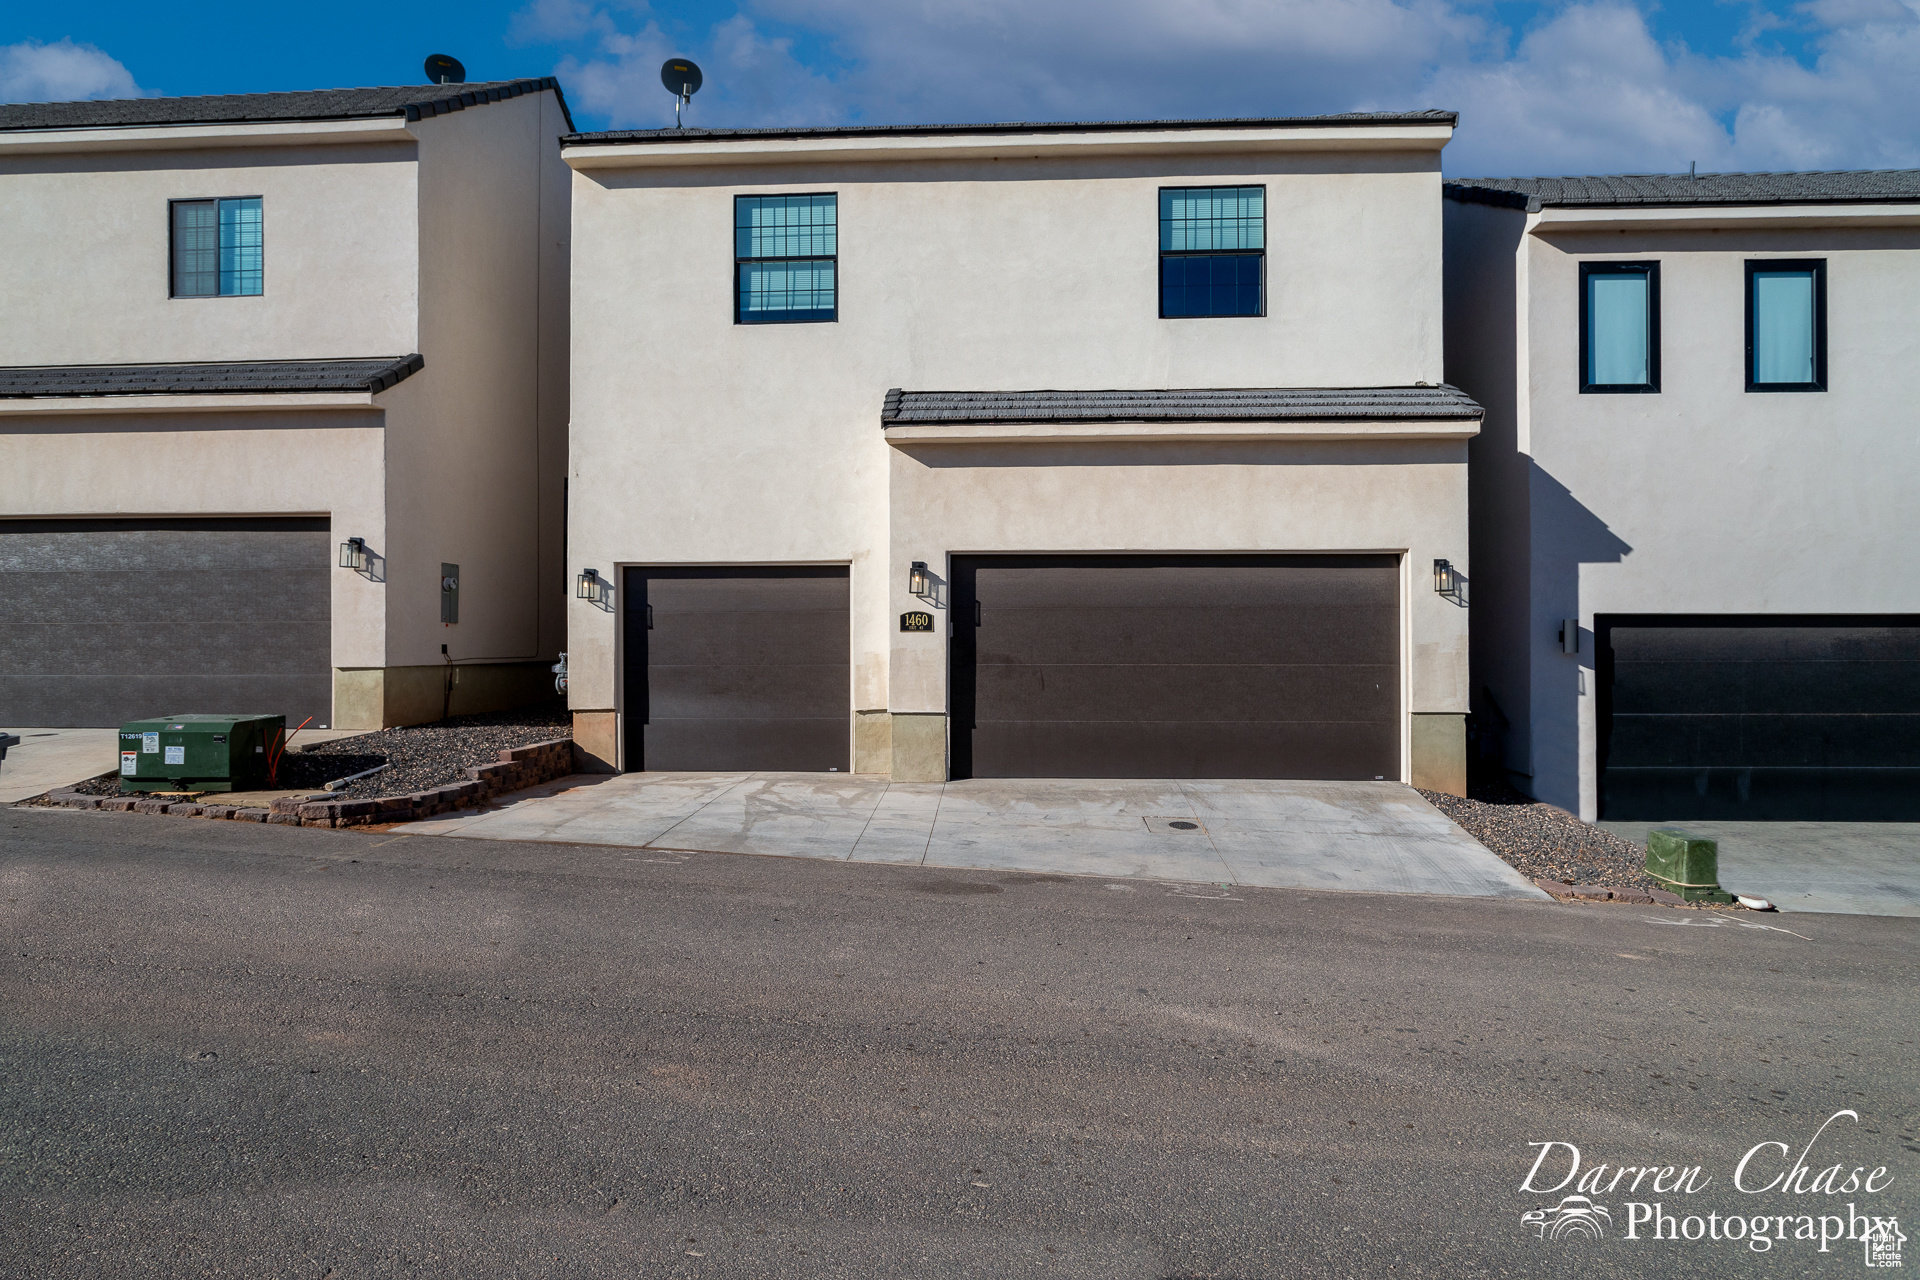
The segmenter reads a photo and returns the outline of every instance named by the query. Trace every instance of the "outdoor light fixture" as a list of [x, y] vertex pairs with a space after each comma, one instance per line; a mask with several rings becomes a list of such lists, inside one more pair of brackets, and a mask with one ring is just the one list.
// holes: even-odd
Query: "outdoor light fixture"
[[909, 590], [912, 595], [925, 599], [929, 594], [929, 576], [927, 564], [921, 561], [915, 561], [911, 564], [909, 576]]
[[1465, 577], [1446, 559], [1436, 559], [1433, 563], [1435, 592], [1459, 604], [1465, 605]]
[[576, 596], [597, 605], [604, 603], [610, 586], [606, 580], [601, 579], [594, 568], [587, 568], [580, 573], [576, 580]]
[[361, 572], [366, 569], [368, 555], [364, 538], [353, 537], [340, 545], [339, 566]]

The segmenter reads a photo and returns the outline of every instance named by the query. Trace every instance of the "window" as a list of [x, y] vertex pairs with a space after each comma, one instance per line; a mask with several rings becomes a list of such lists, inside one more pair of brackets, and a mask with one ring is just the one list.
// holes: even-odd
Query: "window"
[[1165, 189], [1160, 189], [1160, 317], [1264, 316], [1264, 186]]
[[1586, 262], [1579, 264], [1582, 296], [1580, 319], [1581, 393], [1653, 393], [1659, 391], [1659, 264], [1655, 262]]
[[1746, 264], [1746, 338], [1748, 391], [1822, 391], [1826, 389], [1826, 264], [1824, 260], [1749, 260]]
[[171, 207], [172, 297], [253, 296], [263, 294], [263, 230], [261, 197], [232, 198], [173, 201]]
[[837, 319], [837, 195], [736, 196], [736, 323], [747, 324], [833, 321]]

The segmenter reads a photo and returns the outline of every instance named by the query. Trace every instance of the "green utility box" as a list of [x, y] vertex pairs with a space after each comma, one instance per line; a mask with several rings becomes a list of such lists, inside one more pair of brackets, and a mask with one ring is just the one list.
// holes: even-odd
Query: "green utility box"
[[180, 715], [126, 723], [120, 729], [120, 785], [122, 792], [218, 792], [259, 789], [268, 785], [268, 764], [285, 745], [285, 717], [276, 715], [229, 716], [207, 715]]
[[1645, 866], [1647, 872], [1664, 883], [1669, 890], [1689, 901], [1731, 902], [1732, 898], [1717, 883], [1717, 841], [1694, 836], [1678, 829], [1658, 829], [1649, 833]]

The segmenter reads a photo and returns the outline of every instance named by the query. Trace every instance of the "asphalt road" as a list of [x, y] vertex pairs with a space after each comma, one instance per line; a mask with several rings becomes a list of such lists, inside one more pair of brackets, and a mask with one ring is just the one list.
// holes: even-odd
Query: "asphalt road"
[[[1689, 1214], [1818, 1215], [1877, 1212], [1905, 1222], [1907, 1268], [1920, 1264], [1919, 920], [1817, 915], [1727, 917], [1647, 908], [1195, 887], [280, 828], [143, 816], [0, 809], [0, 1272], [10, 1276], [1103, 1277], [1841, 1275], [1861, 1270], [1864, 1246], [1626, 1238], [1630, 1200]], [[1563, 1199], [1520, 1190], [1542, 1142], [1575, 1143], [1591, 1165], [1698, 1168], [1697, 1193], [1595, 1193], [1611, 1214], [1604, 1239], [1536, 1240], [1520, 1216]], [[1806, 1163], [1885, 1168], [1877, 1195], [1735, 1191], [1732, 1166], [1755, 1143], [1803, 1144], [1839, 1110]], [[1786, 1158], [1763, 1147], [1746, 1184], [1784, 1170]], [[1552, 1185], [1568, 1158], [1556, 1147], [1536, 1183]]]

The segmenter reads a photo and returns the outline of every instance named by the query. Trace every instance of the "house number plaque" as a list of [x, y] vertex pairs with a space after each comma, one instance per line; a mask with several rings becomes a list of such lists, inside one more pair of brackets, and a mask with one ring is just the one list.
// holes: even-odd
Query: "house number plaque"
[[932, 613], [927, 611], [909, 611], [900, 615], [900, 631], [905, 632], [932, 632], [934, 628], [934, 619]]

